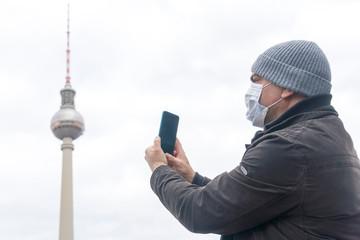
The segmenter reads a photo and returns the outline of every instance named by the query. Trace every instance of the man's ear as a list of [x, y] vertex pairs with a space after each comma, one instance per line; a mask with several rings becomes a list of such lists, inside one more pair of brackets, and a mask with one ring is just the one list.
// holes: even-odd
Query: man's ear
[[295, 94], [295, 92], [291, 90], [284, 88], [283, 89], [283, 90], [281, 94], [281, 97], [285, 99]]

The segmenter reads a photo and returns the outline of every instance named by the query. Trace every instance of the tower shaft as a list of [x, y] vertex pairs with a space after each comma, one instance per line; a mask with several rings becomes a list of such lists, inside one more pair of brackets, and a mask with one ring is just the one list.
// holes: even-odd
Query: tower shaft
[[68, 137], [64, 137], [61, 147], [63, 153], [62, 172], [61, 199], [60, 218], [60, 223], [59, 240], [73, 240], [74, 236], [73, 225], [73, 200], [72, 177], [72, 153], [74, 146], [72, 143], [72, 138]]

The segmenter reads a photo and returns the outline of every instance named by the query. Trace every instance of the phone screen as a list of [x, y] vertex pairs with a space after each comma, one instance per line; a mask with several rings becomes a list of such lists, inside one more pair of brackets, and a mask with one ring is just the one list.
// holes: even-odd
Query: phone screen
[[177, 129], [178, 129], [179, 116], [176, 115], [166, 111], [162, 112], [162, 117], [160, 126], [159, 135], [161, 139], [161, 148], [163, 149], [164, 153], [168, 153], [173, 155], [175, 142], [176, 140]]

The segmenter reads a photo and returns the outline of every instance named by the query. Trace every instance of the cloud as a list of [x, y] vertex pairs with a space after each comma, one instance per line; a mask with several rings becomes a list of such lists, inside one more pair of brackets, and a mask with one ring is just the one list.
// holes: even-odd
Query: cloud
[[[171, 216], [152, 192], [149, 185], [150, 171], [144, 160], [144, 151], [158, 132], [162, 110], [168, 110], [180, 115], [179, 136], [194, 169], [210, 177], [232, 169], [240, 162], [244, 149], [244, 144], [249, 142], [256, 129], [245, 119], [244, 95], [248, 87], [251, 64], [261, 52], [276, 43], [292, 39], [307, 39], [316, 41], [325, 52], [332, 66], [333, 78], [333, 102], [358, 148], [360, 141], [358, 137], [360, 130], [356, 123], [360, 120], [356, 110], [358, 84], [356, 80], [359, 50], [359, 32], [355, 30], [360, 19], [355, 12], [359, 7], [356, 1], [327, 1], [294, 3], [289, 1], [107, 1], [71, 1], [70, 9], [71, 84], [77, 92], [75, 99], [76, 109], [84, 116], [86, 129], [83, 136], [74, 141], [75, 148], [73, 155], [75, 238], [100, 240], [125, 238], [137, 239], [219, 239], [217, 235], [199, 235], [190, 233]], [[60, 107], [60, 89], [65, 85], [65, 64], [67, 1], [56, 2], [40, 1], [30, 2], [17, 0], [4, 2], [0, 12], [1, 30], [0, 49], [0, 100], [2, 135], [0, 141], [1, 163], [0, 174], [0, 187], [2, 194], [0, 201], [0, 231], [4, 239], [53, 239], [58, 236], [61, 170], [61, 142], [53, 136], [50, 130], [50, 119]]]

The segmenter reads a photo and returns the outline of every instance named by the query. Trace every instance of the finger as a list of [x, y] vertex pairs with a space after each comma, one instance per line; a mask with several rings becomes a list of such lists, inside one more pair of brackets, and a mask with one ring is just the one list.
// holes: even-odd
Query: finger
[[180, 165], [182, 161], [179, 159], [169, 154], [166, 155], [167, 160], [171, 165], [178, 166]]
[[170, 160], [171, 162], [173, 160], [174, 156], [170, 155], [172, 154], [166, 153], [165, 154], [165, 155], [168, 161]]
[[176, 136], [175, 146], [179, 146], [180, 145], [181, 147], [181, 144], [178, 138]]
[[145, 149], [145, 159], [147, 155], [148, 155], [149, 149], [151, 147], [149, 147]]
[[156, 136], [154, 140], [154, 146], [159, 147], [161, 147], [161, 138], [158, 136]]
[[183, 152], [183, 150], [182, 145], [178, 138], [176, 138], [175, 147], [174, 148], [178, 155], [179, 154]]
[[181, 145], [177, 137], [175, 143], [174, 148], [174, 155], [176, 156], [175, 152], [178, 153], [180, 152], [179, 149], [180, 151]]
[[172, 164], [176, 164], [177, 160], [175, 157], [170, 154], [166, 153], [166, 158], [168, 162]]
[[171, 154], [169, 158], [166, 154], [166, 159], [169, 166], [171, 167], [175, 164], [173, 164], [173, 160], [171, 158]]
[[176, 171], [177, 164], [176, 159], [175, 157], [167, 153], [166, 152], [167, 163], [168, 161], [168, 166], [172, 168], [172, 169]]

